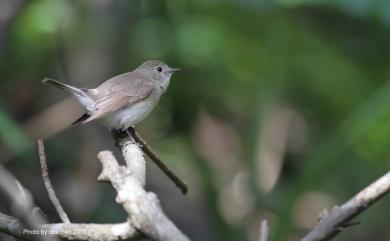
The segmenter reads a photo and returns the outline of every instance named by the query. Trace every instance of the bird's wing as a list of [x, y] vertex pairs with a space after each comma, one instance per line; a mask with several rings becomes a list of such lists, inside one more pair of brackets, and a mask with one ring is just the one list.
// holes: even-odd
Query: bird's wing
[[[82, 123], [86, 123], [93, 120], [97, 119], [124, 107], [129, 106], [142, 100], [146, 98], [153, 92], [154, 88], [153, 84], [150, 80], [141, 77], [137, 78], [131, 78], [130, 80], [125, 76], [121, 75], [107, 81], [114, 83], [108, 91], [102, 95], [97, 97], [95, 104], [95, 110], [89, 118], [85, 119]], [[137, 77], [136, 75], [131, 77]]]

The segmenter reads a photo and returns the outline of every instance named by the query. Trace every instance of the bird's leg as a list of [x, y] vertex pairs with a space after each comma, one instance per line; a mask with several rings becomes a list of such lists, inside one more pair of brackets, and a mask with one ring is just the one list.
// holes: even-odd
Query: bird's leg
[[137, 143], [134, 138], [134, 132], [131, 130], [134, 130], [134, 127], [130, 127], [126, 129], [124, 129], [131, 143]]
[[132, 143], [137, 144], [140, 149], [142, 150], [143, 148], [143, 143], [139, 141], [137, 137], [138, 135], [135, 130], [135, 127], [133, 126], [128, 127], [130, 128], [125, 129], [126, 132], [132, 142]]

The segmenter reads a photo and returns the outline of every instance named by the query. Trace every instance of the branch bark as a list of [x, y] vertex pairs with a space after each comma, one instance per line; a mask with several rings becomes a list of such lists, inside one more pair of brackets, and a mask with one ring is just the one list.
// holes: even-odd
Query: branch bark
[[22, 240], [30, 240], [38, 237], [38, 234], [43, 237], [49, 237], [54, 235], [58, 235], [61, 238], [69, 240], [79, 240], [100, 241], [129, 240], [141, 240], [141, 237], [134, 227], [127, 222], [116, 224], [72, 224], [66, 223], [46, 224], [42, 224], [33, 229], [28, 228], [21, 222], [17, 218], [0, 213], [0, 232], [7, 234]]
[[302, 239], [302, 241], [320, 241], [329, 240], [338, 234], [346, 227], [347, 227], [351, 220], [369, 207], [390, 191], [390, 171], [383, 176], [360, 192], [347, 202], [341, 206], [333, 208], [330, 212], [325, 211], [321, 217], [320, 221], [317, 226]]
[[[4, 189], [6, 194], [13, 202], [16, 205], [14, 209], [23, 211], [21, 217], [25, 218], [28, 222], [24, 222], [20, 219], [0, 213], [0, 232], [5, 233], [22, 240], [56, 240], [57, 236], [63, 239], [70, 240], [112, 241], [117, 240], [140, 240], [146, 238], [158, 241], [190, 241], [167, 217], [162, 210], [158, 200], [155, 194], [144, 190], [145, 180], [145, 160], [142, 152], [138, 145], [128, 141], [122, 145], [122, 152], [127, 166], [120, 166], [111, 152], [105, 151], [99, 153], [98, 157], [102, 164], [102, 171], [98, 178], [99, 181], [106, 181], [111, 183], [117, 192], [116, 201], [123, 206], [128, 215], [127, 222], [115, 224], [103, 224], [63, 223], [43, 224], [44, 220], [31, 221], [33, 215], [29, 215], [32, 208], [32, 197], [27, 190], [25, 192], [21, 185], [16, 182], [12, 175], [0, 166], [0, 189]], [[44, 166], [45, 162], [42, 169], [43, 176], [47, 176]], [[41, 160], [43, 156], [43, 150], [41, 145], [40, 150]]]
[[104, 167], [97, 180], [104, 181], [109, 181], [117, 191], [116, 201], [123, 206], [128, 215], [128, 219], [135, 227], [139, 231], [146, 236], [154, 240], [167, 241], [190, 241], [166, 216], [163, 212], [155, 193], [147, 192], [143, 189], [144, 181], [145, 160], [141, 150], [138, 145], [129, 141], [123, 144], [122, 152], [128, 167], [120, 166], [111, 152], [105, 151], [99, 153], [98, 157]]

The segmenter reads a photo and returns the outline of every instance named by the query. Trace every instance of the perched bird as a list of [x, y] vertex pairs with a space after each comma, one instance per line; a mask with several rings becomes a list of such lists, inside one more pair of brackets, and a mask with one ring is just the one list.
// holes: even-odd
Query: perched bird
[[94, 89], [79, 88], [48, 78], [44, 79], [42, 83], [52, 86], [67, 92], [74, 96], [83, 108], [84, 107], [86, 113], [73, 123], [86, 123], [96, 119], [101, 121], [111, 130], [118, 130], [122, 131], [142, 121], [155, 107], [158, 103], [161, 97], [166, 91], [169, 85], [172, 74], [180, 69], [170, 67], [161, 61], [149, 60], [142, 64], [133, 71], [129, 72], [110, 78]]
[[166, 91], [169, 85], [172, 74], [180, 69], [170, 67], [161, 61], [149, 60], [142, 64], [133, 71], [116, 76], [107, 80], [94, 89], [79, 88], [48, 78], [44, 79], [42, 83], [58, 88], [73, 95], [80, 104], [84, 108], [86, 113], [73, 123], [86, 123], [95, 120], [100, 120], [113, 132], [115, 139], [118, 133], [125, 131], [130, 139], [134, 141], [137, 139], [142, 149], [157, 165], [181, 190], [184, 194], [188, 190], [187, 185], [179, 178], [165, 165], [139, 136], [132, 127], [144, 119], [155, 107], [158, 103], [161, 97]]

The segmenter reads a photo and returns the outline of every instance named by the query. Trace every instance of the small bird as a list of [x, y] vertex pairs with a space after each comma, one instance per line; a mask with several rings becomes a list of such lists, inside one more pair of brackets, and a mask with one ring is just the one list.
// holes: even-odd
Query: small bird
[[85, 110], [84, 114], [72, 124], [81, 123], [86, 123], [95, 120], [100, 120], [108, 127], [115, 137], [119, 133], [126, 132], [131, 141], [138, 139], [141, 148], [157, 165], [181, 190], [184, 194], [188, 190], [187, 185], [170, 170], [156, 155], [137, 134], [132, 127], [148, 116], [158, 103], [162, 95], [166, 92], [170, 82], [171, 76], [180, 69], [170, 67], [161, 61], [153, 60], [149, 60], [142, 64], [133, 71], [110, 78], [94, 89], [79, 88], [48, 78], [42, 80], [42, 83], [52, 86], [67, 92], [74, 96], [76, 99]]
[[180, 69], [170, 67], [166, 64], [160, 61], [154, 60], [148, 60], [132, 71], [110, 78], [94, 89], [79, 88], [48, 78], [44, 79], [42, 83], [52, 86], [67, 92], [74, 96], [83, 108], [84, 107], [86, 113], [73, 123], [86, 123], [96, 119], [101, 121], [111, 130], [125, 131], [130, 127], [134, 126], [148, 116], [158, 103], [162, 95], [166, 92], [169, 85], [172, 74]]

